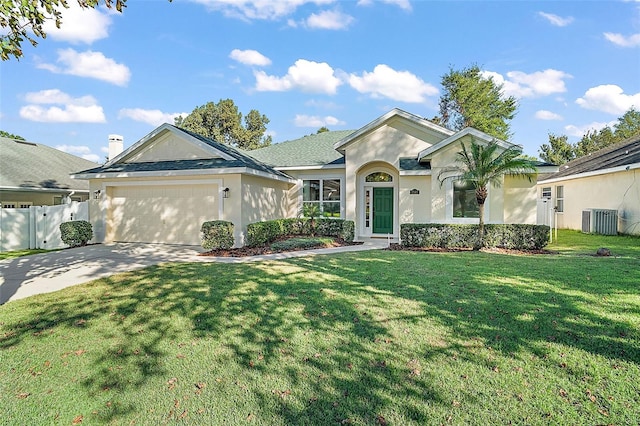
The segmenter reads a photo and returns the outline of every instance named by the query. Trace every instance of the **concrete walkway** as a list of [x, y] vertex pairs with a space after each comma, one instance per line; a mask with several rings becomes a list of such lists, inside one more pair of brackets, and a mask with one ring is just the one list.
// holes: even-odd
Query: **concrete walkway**
[[336, 253], [379, 249], [387, 247], [386, 241], [374, 241], [358, 245], [255, 256], [241, 258], [198, 256], [204, 250], [199, 246], [132, 243], [100, 244], [22, 257], [0, 261], [0, 304], [38, 294], [52, 292], [71, 286], [123, 272], [131, 271], [166, 262], [205, 262], [238, 263], [271, 260]]

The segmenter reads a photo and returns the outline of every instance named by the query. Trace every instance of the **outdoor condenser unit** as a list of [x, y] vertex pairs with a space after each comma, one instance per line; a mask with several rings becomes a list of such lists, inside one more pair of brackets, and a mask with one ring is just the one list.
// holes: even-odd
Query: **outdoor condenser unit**
[[618, 217], [617, 210], [601, 209], [587, 209], [582, 211], [582, 232], [589, 233], [594, 233], [606, 235], [617, 235], [617, 231]]

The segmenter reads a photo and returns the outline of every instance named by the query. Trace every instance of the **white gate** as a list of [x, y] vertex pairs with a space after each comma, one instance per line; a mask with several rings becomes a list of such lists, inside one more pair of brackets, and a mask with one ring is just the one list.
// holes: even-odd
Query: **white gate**
[[28, 208], [18, 209], [0, 208], [0, 251], [7, 251], [27, 249], [52, 249], [63, 248], [67, 245], [62, 242], [59, 227], [61, 223], [74, 220], [88, 220], [88, 202], [73, 202], [69, 204], [53, 206], [32, 206]]
[[554, 225], [554, 221], [555, 215], [554, 206], [551, 199], [544, 198], [538, 199], [537, 206], [537, 219], [536, 223], [539, 225], [546, 225], [553, 229]]

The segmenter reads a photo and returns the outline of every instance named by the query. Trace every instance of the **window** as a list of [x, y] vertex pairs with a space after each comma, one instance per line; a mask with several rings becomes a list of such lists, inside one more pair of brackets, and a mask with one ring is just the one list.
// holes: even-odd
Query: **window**
[[541, 198], [550, 199], [552, 198], [552, 188], [550, 187], [543, 187], [541, 193]]
[[28, 208], [34, 204], [31, 202], [19, 202], [18, 204], [18, 208]]
[[365, 181], [368, 182], [392, 182], [393, 180], [392, 176], [386, 173], [382, 172], [376, 172], [370, 174], [366, 176]]
[[472, 184], [459, 181], [453, 181], [453, 218], [479, 218], [479, 208], [476, 201], [475, 188]]
[[564, 201], [563, 186], [556, 186], [556, 211], [559, 212], [563, 212], [564, 210]]
[[303, 180], [303, 202], [305, 205], [312, 204], [317, 204], [321, 215], [327, 217], [339, 218], [341, 215], [341, 210], [340, 179], [316, 179], [312, 180]]

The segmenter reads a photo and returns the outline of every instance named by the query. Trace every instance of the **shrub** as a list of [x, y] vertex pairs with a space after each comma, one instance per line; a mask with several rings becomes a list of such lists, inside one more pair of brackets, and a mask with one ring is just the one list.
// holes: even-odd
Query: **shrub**
[[234, 238], [233, 234], [234, 230], [234, 226], [232, 222], [219, 220], [217, 221], [208, 221], [203, 223], [201, 227], [201, 244], [203, 248], [207, 250], [226, 249], [230, 249], [234, 244]]
[[[410, 247], [455, 248], [473, 248], [478, 239], [478, 225], [444, 224], [401, 224], [401, 240], [403, 245]], [[548, 244], [549, 227], [544, 225], [510, 224], [491, 224], [485, 226], [485, 247], [493, 247], [524, 250], [533, 250], [540, 249]]]
[[354, 225], [353, 221], [346, 221], [342, 219], [326, 219], [322, 218], [314, 219], [315, 228], [311, 226], [311, 218], [290, 218], [273, 220], [253, 223], [248, 225], [247, 230], [247, 245], [253, 247], [268, 244], [282, 237], [294, 235], [311, 235], [316, 234], [322, 236], [327, 236], [341, 238], [346, 241], [352, 242], [354, 237]]
[[87, 221], [81, 220], [79, 221], [62, 222], [59, 227], [61, 234], [61, 238], [63, 242], [71, 247], [85, 246], [93, 237], [92, 225]]
[[319, 247], [324, 247], [333, 242], [333, 239], [324, 237], [297, 237], [275, 242], [271, 244], [271, 249], [275, 251], [294, 250], [303, 249], [307, 249]]
[[351, 220], [345, 220], [343, 224], [341, 234], [340, 232], [340, 237], [343, 241], [348, 242], [350, 243], [354, 241], [355, 235], [355, 222]]

